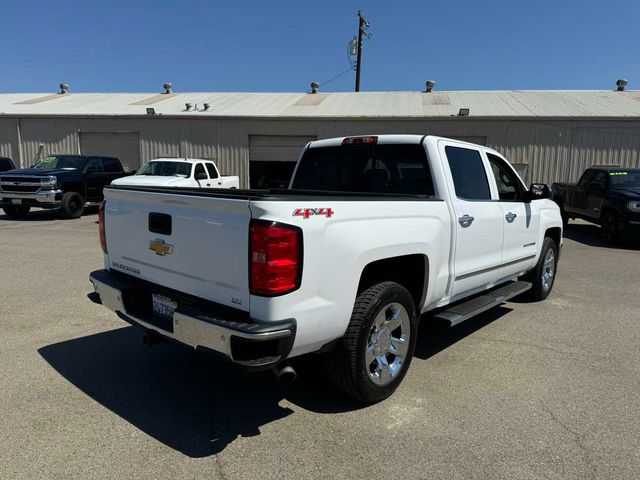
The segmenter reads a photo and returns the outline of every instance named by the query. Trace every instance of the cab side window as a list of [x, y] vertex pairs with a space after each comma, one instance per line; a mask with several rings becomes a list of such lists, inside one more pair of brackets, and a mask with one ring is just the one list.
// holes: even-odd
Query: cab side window
[[195, 180], [206, 179], [207, 175], [203, 166], [202, 163], [198, 163], [195, 168], [194, 175]]
[[102, 163], [100, 158], [94, 158], [96, 157], [89, 159], [85, 171], [88, 173], [101, 173], [103, 172], [103, 168]]
[[492, 154], [488, 153], [487, 156], [489, 160], [491, 168], [495, 178], [498, 190], [500, 200], [505, 201], [524, 201], [524, 189], [522, 184], [513, 170], [508, 166], [504, 160]]
[[122, 170], [118, 161], [114, 158], [104, 157], [103, 159], [102, 157], [102, 162], [103, 168], [105, 172], [114, 173], [118, 173], [122, 171]]
[[207, 163], [205, 164], [209, 174], [209, 176], [211, 179], [215, 179], [219, 177], [218, 176], [215, 167], [213, 163]]
[[468, 200], [491, 200], [491, 195], [488, 181], [482, 158], [478, 150], [452, 146], [446, 146], [445, 151], [453, 179], [456, 194], [458, 198]]
[[587, 189], [594, 175], [594, 170], [589, 169], [584, 172], [584, 173], [581, 177], [577, 185], [579, 187], [585, 189]]
[[601, 171], [596, 171], [591, 180], [588, 186], [592, 188], [594, 187], [601, 190], [605, 190], [607, 187], [607, 176], [605, 171], [599, 170]]

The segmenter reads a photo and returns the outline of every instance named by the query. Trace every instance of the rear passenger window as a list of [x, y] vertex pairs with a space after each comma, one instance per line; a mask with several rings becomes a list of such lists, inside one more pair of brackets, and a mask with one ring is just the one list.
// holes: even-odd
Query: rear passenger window
[[210, 163], [205, 163], [207, 169], [209, 174], [209, 178], [214, 179], [218, 177], [214, 164]]
[[450, 146], [446, 146], [445, 151], [449, 164], [453, 179], [456, 194], [458, 198], [470, 200], [491, 200], [489, 185], [481, 156], [479, 151], [465, 148]]
[[88, 162], [85, 170], [86, 172], [97, 173], [102, 173], [103, 171], [102, 163], [100, 159], [98, 158], [91, 158]]
[[120, 164], [119, 164], [118, 160], [117, 160], [113, 158], [102, 158], [102, 163], [104, 171], [110, 173], [114, 173], [121, 172]]

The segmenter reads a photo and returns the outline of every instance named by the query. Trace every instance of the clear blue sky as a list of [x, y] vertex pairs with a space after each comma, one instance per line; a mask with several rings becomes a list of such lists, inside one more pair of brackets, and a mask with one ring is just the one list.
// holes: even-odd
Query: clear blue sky
[[[234, 1], [198, 0], [188, 1], [18, 0], [3, 2], [0, 20], [3, 42], [0, 52], [0, 92], [53, 92], [61, 81], [69, 83], [71, 92], [159, 92], [164, 81], [171, 81], [176, 91], [307, 91], [312, 80], [323, 82], [348, 68], [346, 44], [356, 31], [356, 12], [360, 7], [371, 24], [372, 37], [364, 46], [362, 90], [422, 90], [426, 79], [435, 78], [439, 90], [532, 89], [614, 89], [616, 78], [627, 77], [630, 89], [640, 89], [640, 1], [603, 2], [590, 0], [574, 1], [382, 1]], [[324, 91], [352, 91], [355, 75], [350, 73], [320, 88]]]

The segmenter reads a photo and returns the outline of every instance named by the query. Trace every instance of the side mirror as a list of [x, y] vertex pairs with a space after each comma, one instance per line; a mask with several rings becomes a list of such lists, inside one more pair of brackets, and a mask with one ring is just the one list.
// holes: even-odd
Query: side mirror
[[206, 174], [207, 173], [201, 172], [195, 174], [195, 180], [199, 180], [197, 181], [203, 180], [207, 180], [208, 178]]
[[552, 199], [552, 193], [551, 188], [548, 184], [538, 183], [533, 183], [525, 194], [525, 201], [529, 202], [533, 200], [548, 199]]

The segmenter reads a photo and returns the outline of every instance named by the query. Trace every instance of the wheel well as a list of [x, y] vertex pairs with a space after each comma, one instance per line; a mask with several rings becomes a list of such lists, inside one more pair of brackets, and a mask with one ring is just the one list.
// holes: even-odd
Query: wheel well
[[557, 227], [553, 227], [555, 228], [551, 228], [547, 229], [545, 233], [545, 237], [548, 237], [555, 241], [555, 242], [558, 247], [560, 246], [561, 236], [561, 228]]
[[65, 193], [72, 192], [80, 194], [80, 196], [84, 199], [86, 196], [86, 189], [85, 191], [84, 185], [77, 183], [71, 183], [73, 184], [68, 184], [63, 186], [63, 192]]
[[361, 276], [358, 288], [358, 294], [373, 285], [383, 281], [392, 281], [403, 285], [410, 293], [418, 310], [420, 309], [424, 294], [428, 268], [428, 260], [426, 256], [421, 254], [412, 254], [379, 260], [368, 264], [364, 269]]
[[613, 208], [610, 206], [606, 207], [604, 207], [601, 212], [600, 222], [601, 221], [602, 223], [602, 221], [607, 214], [609, 214], [613, 215], [614, 218], [617, 218], [617, 211]]

